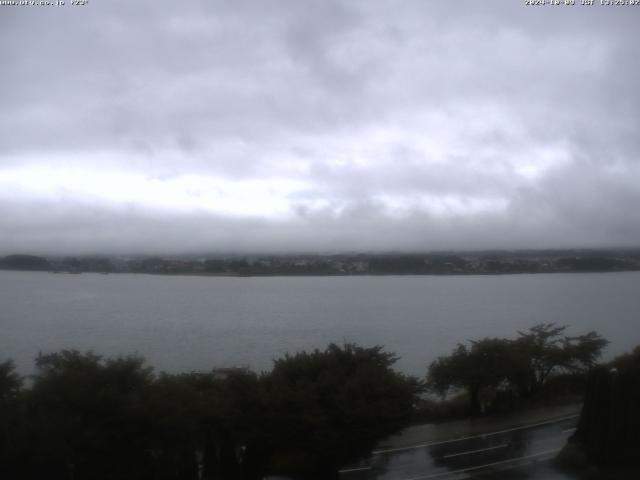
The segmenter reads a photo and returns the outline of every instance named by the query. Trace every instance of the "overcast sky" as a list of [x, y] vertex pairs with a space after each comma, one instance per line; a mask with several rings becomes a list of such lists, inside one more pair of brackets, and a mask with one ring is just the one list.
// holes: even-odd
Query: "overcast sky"
[[362, 251], [625, 246], [640, 246], [640, 6], [524, 6], [524, 1], [239, 0], [141, 1], [90, 0], [87, 6], [79, 7], [0, 6], [0, 253], [168, 253], [248, 251]]

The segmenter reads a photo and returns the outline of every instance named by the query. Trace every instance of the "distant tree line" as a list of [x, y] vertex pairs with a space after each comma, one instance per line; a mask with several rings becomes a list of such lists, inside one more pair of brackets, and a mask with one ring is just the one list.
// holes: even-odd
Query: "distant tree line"
[[379, 347], [364, 348], [351, 344], [340, 346], [332, 344], [325, 349], [288, 355], [275, 361], [272, 371], [259, 375], [243, 369], [214, 370], [208, 373], [156, 374], [140, 357], [104, 358], [94, 354], [66, 350], [36, 358], [37, 373], [26, 382], [17, 374], [11, 360], [0, 364], [0, 476], [3, 480], [24, 479], [72, 480], [91, 479], [258, 479], [268, 472], [290, 473], [309, 478], [333, 479], [339, 465], [355, 456], [364, 454], [381, 438], [409, 423], [421, 385], [418, 380], [398, 373], [391, 368], [397, 357]]
[[409, 275], [496, 274], [582, 272], [629, 271], [640, 270], [640, 252], [636, 250], [622, 251], [568, 251], [511, 252], [440, 254], [401, 254], [307, 255], [233, 256], [218, 258], [165, 258], [157, 256], [133, 258], [100, 257], [96, 256], [52, 258], [30, 255], [10, 255], [0, 259], [0, 268], [19, 270], [33, 270], [74, 273], [84, 272], [219, 275], [255, 276], [332, 275]]

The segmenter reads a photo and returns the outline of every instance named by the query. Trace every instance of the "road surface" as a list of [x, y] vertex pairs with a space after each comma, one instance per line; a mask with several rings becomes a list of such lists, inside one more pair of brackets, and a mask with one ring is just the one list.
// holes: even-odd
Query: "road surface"
[[569, 436], [574, 432], [579, 417], [576, 413], [558, 418], [530, 423], [523, 425], [486, 431], [449, 439], [414, 443], [409, 445], [383, 447], [373, 451], [369, 457], [355, 464], [346, 466], [340, 470], [340, 478], [346, 480], [447, 480], [471, 478], [522, 478], [523, 473], [527, 472], [527, 477], [536, 472], [535, 478], [556, 479], [567, 479], [572, 477], [554, 470], [548, 461], [553, 458], [566, 443]]

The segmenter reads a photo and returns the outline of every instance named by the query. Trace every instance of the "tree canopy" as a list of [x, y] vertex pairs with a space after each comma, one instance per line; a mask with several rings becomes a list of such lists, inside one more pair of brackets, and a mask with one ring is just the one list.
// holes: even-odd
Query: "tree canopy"
[[469, 345], [459, 344], [450, 355], [440, 357], [429, 365], [427, 376], [427, 384], [435, 391], [443, 395], [453, 388], [465, 389], [468, 393], [470, 401], [469, 409], [471, 414], [478, 414], [481, 410], [481, 392], [488, 389], [514, 391], [523, 398], [533, 398], [550, 377], [561, 372], [581, 372], [593, 366], [608, 342], [593, 331], [576, 337], [564, 336], [567, 326], [559, 326], [553, 323], [540, 323], [523, 332], [516, 339], [488, 338], [469, 342]]
[[16, 395], [22, 386], [23, 380], [15, 371], [15, 363], [11, 360], [7, 360], [0, 363], [0, 400]]
[[598, 366], [589, 372], [587, 379], [585, 400], [576, 432], [571, 440], [571, 444], [580, 448], [586, 455], [589, 462], [600, 467], [640, 467], [640, 412], [637, 407], [640, 403], [640, 345], [630, 353], [619, 356], [607, 365]]
[[339, 345], [331, 344], [325, 349], [288, 355], [276, 361], [273, 370], [266, 380], [270, 408], [273, 413], [271, 429], [279, 434], [275, 441], [284, 448], [280, 451], [288, 460], [314, 471], [320, 471], [328, 465], [338, 465], [350, 457], [364, 452], [373, 445], [372, 441], [390, 433], [407, 422], [412, 413], [416, 395], [421, 387], [417, 379], [401, 375], [390, 368], [398, 358], [379, 347], [365, 348], [352, 344]]
[[91, 352], [64, 351], [38, 356], [31, 385], [24, 389], [11, 361], [0, 365], [0, 479], [149, 479], [159, 480], [204, 478], [257, 479], [269, 472], [314, 474], [326, 479], [335, 474], [337, 467], [354, 456], [365, 452], [380, 438], [405, 425], [411, 416], [420, 383], [391, 369], [397, 357], [379, 347], [366, 348], [351, 344], [340, 345], [331, 344], [325, 349], [288, 355], [275, 361], [273, 370], [259, 375], [244, 369], [229, 369], [181, 374], [156, 373], [139, 357], [104, 358]]

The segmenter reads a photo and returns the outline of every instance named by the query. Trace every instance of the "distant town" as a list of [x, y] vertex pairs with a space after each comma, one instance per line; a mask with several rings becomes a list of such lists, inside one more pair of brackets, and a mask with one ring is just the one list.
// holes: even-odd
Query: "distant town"
[[7, 270], [47, 271], [53, 273], [134, 273], [188, 275], [245, 276], [278, 276], [313, 275], [328, 276], [351, 275], [467, 275], [490, 274], [585, 272], [640, 271], [640, 249], [608, 249], [604, 250], [544, 250], [418, 253], [352, 254], [246, 255], [142, 256], [76, 256], [56, 257], [16, 254], [0, 257], [0, 268]]

